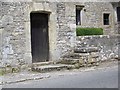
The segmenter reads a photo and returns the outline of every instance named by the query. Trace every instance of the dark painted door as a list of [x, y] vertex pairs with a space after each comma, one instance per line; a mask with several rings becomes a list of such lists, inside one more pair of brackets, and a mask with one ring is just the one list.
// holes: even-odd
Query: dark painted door
[[49, 41], [48, 36], [48, 14], [40, 13], [32, 13], [30, 14], [31, 18], [31, 42], [32, 56], [32, 61], [33, 63], [37, 62], [41, 62], [48, 61], [49, 57], [49, 43], [48, 39]]
[[119, 23], [120, 21], [120, 7], [117, 7], [117, 16]]

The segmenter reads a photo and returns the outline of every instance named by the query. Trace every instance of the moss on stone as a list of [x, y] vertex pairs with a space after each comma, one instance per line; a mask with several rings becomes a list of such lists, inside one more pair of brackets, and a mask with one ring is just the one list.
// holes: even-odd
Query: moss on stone
[[5, 69], [0, 69], [0, 76], [3, 76], [5, 73]]

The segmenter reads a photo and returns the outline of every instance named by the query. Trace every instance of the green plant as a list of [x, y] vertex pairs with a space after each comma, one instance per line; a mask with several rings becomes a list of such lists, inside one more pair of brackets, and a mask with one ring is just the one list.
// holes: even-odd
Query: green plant
[[0, 76], [3, 76], [5, 74], [5, 70], [4, 69], [0, 69]]
[[80, 27], [76, 28], [76, 32], [77, 36], [82, 36], [95, 35], [103, 35], [103, 29], [101, 28], [78, 28]]
[[20, 71], [20, 69], [16, 67], [13, 67], [12, 69], [12, 73], [16, 73]]

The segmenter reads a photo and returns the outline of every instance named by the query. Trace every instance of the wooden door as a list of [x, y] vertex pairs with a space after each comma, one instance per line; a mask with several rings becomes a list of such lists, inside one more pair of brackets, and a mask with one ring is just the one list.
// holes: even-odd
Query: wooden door
[[32, 61], [33, 63], [38, 62], [43, 62], [48, 61], [49, 57], [49, 46], [48, 31], [48, 14], [40, 13], [32, 13], [30, 14], [31, 22], [31, 43], [32, 57]]
[[120, 23], [120, 7], [117, 7], [117, 19]]

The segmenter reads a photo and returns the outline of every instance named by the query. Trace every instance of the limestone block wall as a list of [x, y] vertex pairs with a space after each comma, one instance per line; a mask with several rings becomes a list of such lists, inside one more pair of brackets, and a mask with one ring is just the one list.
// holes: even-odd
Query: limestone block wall
[[0, 28], [0, 65], [1, 67], [2, 59], [2, 30]]
[[[57, 3], [57, 9], [56, 13], [57, 17], [57, 24], [56, 22], [57, 26], [57, 49], [59, 53], [60, 57], [67, 53], [68, 51], [69, 53], [72, 49], [73, 48], [76, 34], [75, 31], [76, 26], [75, 23], [75, 12], [74, 5], [71, 3]], [[69, 7], [73, 7], [72, 9]]]
[[76, 46], [83, 47], [87, 47], [85, 48], [89, 47], [93, 47], [91, 46], [96, 47], [98, 47], [100, 51], [99, 56], [100, 60], [109, 60], [111, 58], [119, 57], [118, 52], [119, 52], [119, 48], [120, 42], [119, 44], [120, 35], [113, 35], [115, 36], [111, 35], [113, 36], [109, 35], [102, 35], [104, 36], [101, 35], [99, 36], [82, 36], [75, 38], [77, 39], [76, 42]]
[[49, 16], [49, 44], [50, 50], [49, 52], [50, 56], [50, 60], [59, 60], [61, 56], [65, 54], [65, 52], [69, 52], [74, 45], [75, 33], [75, 15], [73, 18], [73, 15], [71, 13], [72, 10], [68, 13], [69, 6], [67, 9], [65, 3], [55, 3], [57, 2], [52, 3], [39, 1], [40, 2], [0, 2], [0, 43], [1, 50], [0, 48], [0, 62], [4, 65], [17, 66], [19, 65], [30, 64], [32, 63], [31, 46], [30, 24], [30, 13], [33, 11], [37, 11], [41, 12], [42, 11], [51, 12]]
[[24, 58], [25, 60], [26, 46], [26, 33], [25, 26], [27, 21], [29, 21], [29, 19], [26, 14], [29, 6], [29, 2], [0, 2], [0, 43], [1, 41], [0, 46], [0, 54], [2, 63], [13, 66], [18, 64], [20, 65], [25, 63], [25, 62]]
[[119, 35], [120, 33], [120, 22], [118, 22], [117, 27], [117, 31]]
[[[82, 12], [81, 17], [81, 22], [82, 24], [77, 27], [96, 27], [103, 28], [104, 30], [104, 34], [111, 34], [115, 33], [114, 27], [115, 27], [114, 23], [115, 19], [114, 16], [114, 12], [112, 4], [108, 2], [86, 2], [82, 4], [78, 2], [79, 3], [74, 3], [77, 5], [81, 5], [85, 7], [83, 8], [81, 14]], [[109, 19], [110, 24], [108, 25], [103, 25], [103, 15], [104, 13], [108, 13], [110, 14]]]
[[112, 4], [114, 12], [114, 18], [115, 30], [116, 34], [120, 33], [120, 30], [118, 30], [119, 26], [120, 21], [119, 23], [118, 21], [117, 12], [117, 7], [120, 7], [120, 2], [113, 2], [110, 4]]
[[[120, 22], [118, 22], [118, 34], [120, 34]], [[118, 47], [118, 55], [120, 58], [120, 45]], [[120, 43], [120, 39], [117, 41]]]
[[[4, 63], [4, 65], [7, 64], [12, 66], [17, 65], [21, 65], [29, 63], [32, 63], [31, 46], [30, 26], [30, 13], [33, 11], [43, 11], [50, 12], [49, 21], [49, 42], [50, 52], [49, 50], [50, 56], [50, 60], [58, 60], [67, 53], [73, 50], [76, 43], [75, 44], [76, 38], [76, 5], [84, 5], [83, 13], [84, 12], [81, 28], [82, 27], [101, 27], [105, 29], [105, 34], [109, 34], [114, 32], [114, 25], [112, 25], [114, 22], [112, 14], [113, 12], [112, 7], [110, 3], [93, 3], [91, 2], [87, 3], [76, 2], [78, 3], [72, 2], [53, 2], [38, 0], [33, 0], [35, 1], [27, 2], [8, 2], [0, 1], [0, 63]], [[111, 13], [110, 17], [110, 21], [111, 21], [109, 26], [103, 26], [102, 22], [102, 18], [103, 12]], [[101, 37], [97, 37], [99, 38], [98, 39], [101, 43], [98, 44], [101, 46], [105, 46], [102, 44], [106, 41], [101, 42]], [[106, 36], [102, 36], [102, 38], [104, 38], [107, 40], [111, 40]], [[93, 39], [98, 40], [94, 38], [96, 37], [90, 37]], [[80, 40], [79, 40], [80, 43], [84, 42]], [[90, 44], [86, 41], [86, 37], [84, 41]], [[95, 46], [97, 44], [98, 46], [97, 42], [95, 42]], [[105, 52], [105, 50], [102, 51]], [[78, 37], [77, 40], [78, 41]]]
[[[112, 6], [111, 3], [99, 2], [60, 2], [58, 3], [57, 4], [57, 10], [56, 12], [57, 18], [56, 22], [57, 20], [57, 49], [60, 56], [62, 56], [66, 53], [72, 50], [74, 46], [75, 42], [74, 44], [76, 33], [76, 27], [92, 27], [103, 28], [104, 30], [104, 34], [110, 35], [111, 34], [115, 34], [114, 16], [114, 11]], [[82, 24], [78, 26], [76, 26], [76, 5], [84, 6], [81, 13], [82, 13], [81, 16], [81, 22]], [[110, 18], [110, 25], [103, 25], [103, 13], [109, 13], [110, 15], [109, 20]]]

